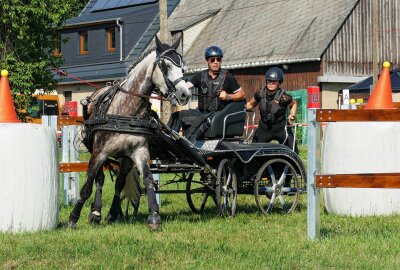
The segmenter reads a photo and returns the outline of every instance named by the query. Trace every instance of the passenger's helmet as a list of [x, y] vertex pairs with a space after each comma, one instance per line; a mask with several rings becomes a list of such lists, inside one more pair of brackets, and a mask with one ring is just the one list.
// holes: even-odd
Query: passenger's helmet
[[284, 75], [283, 70], [277, 67], [273, 67], [269, 69], [268, 70], [265, 74], [265, 80], [276, 81], [280, 81], [278, 82], [282, 83], [284, 79]]
[[221, 48], [217, 46], [211, 46], [207, 48], [206, 47], [205, 54], [205, 58], [206, 60], [211, 57], [219, 57], [223, 58], [223, 52]]

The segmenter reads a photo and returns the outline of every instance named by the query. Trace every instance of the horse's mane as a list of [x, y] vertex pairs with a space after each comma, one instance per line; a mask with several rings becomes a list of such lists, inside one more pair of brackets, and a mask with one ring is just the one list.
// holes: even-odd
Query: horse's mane
[[[93, 112], [94, 108], [96, 105], [97, 97], [104, 93], [106, 91], [111, 87], [109, 86], [107, 86], [100, 89], [97, 89], [90, 97], [92, 101], [92, 102], [89, 103], [88, 108], [88, 113], [90, 116]], [[128, 75], [132, 69], [136, 67], [139, 63], [140, 62], [152, 52], [156, 49], [154, 48], [150, 48], [141, 53], [141, 55], [134, 61], [132, 65], [129, 66], [128, 71]]]
[[153, 49], [150, 49], [146, 50], [134, 61], [132, 65], [129, 66], [128, 71], [128, 75], [130, 71], [137, 66], [139, 62], [140, 62], [147, 56], [152, 52], [155, 50]]

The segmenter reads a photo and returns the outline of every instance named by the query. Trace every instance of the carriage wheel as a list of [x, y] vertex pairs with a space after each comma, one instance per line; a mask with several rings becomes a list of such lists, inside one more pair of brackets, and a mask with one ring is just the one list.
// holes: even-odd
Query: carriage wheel
[[223, 159], [220, 163], [218, 169], [217, 175], [216, 190], [215, 189], [217, 203], [220, 213], [223, 216], [233, 217], [235, 215], [237, 203], [237, 178], [231, 161], [227, 159]]
[[187, 179], [186, 184], [186, 198], [189, 206], [193, 213], [200, 214], [202, 214], [208, 201], [211, 201], [208, 199], [212, 199], [215, 203], [216, 204], [214, 196], [211, 190], [211, 189], [206, 186], [204, 186], [201, 180], [194, 180], [193, 178], [195, 174], [196, 173], [190, 173]]
[[300, 191], [298, 175], [295, 169], [287, 160], [277, 158], [279, 159], [273, 159], [266, 162], [262, 165], [257, 174], [254, 185], [254, 191], [256, 203], [264, 214], [270, 213], [272, 211], [288, 213], [292, 212], [297, 207]]

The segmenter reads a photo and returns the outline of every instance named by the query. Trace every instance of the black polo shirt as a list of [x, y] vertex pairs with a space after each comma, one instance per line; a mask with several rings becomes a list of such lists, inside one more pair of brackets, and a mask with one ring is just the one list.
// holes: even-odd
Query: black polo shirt
[[[232, 94], [239, 90], [240, 86], [233, 74], [227, 72], [226, 76], [222, 89], [226, 91], [228, 94]], [[201, 72], [196, 74], [189, 80], [194, 86], [195, 87], [199, 89], [202, 88], [201, 81]], [[214, 79], [208, 74], [208, 76], [207, 74], [209, 80], [215, 80], [218, 76]]]

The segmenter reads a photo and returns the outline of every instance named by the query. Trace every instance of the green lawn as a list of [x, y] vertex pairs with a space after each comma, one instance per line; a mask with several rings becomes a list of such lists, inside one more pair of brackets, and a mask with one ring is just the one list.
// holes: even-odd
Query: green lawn
[[[162, 195], [162, 208], [163, 228], [161, 232], [150, 232], [146, 227], [147, 207], [143, 196], [138, 218], [131, 223], [93, 226], [88, 224], [89, 202], [84, 206], [77, 230], [59, 228], [46, 232], [15, 234], [0, 234], [0, 269], [400, 269], [400, 259], [398, 255], [400, 248], [400, 216], [359, 218], [328, 215], [322, 209], [321, 218], [321, 240], [312, 242], [307, 239], [307, 227], [306, 195], [302, 196], [299, 210], [292, 214], [286, 215], [280, 214], [262, 215], [255, 205], [254, 198], [249, 195], [240, 195], [237, 216], [232, 219], [224, 219], [219, 216], [214, 206], [210, 205], [205, 214], [201, 216], [190, 212], [184, 195]], [[113, 183], [107, 179], [104, 191], [104, 200], [103, 217], [107, 214], [113, 191]], [[66, 221], [72, 207], [60, 207], [60, 222]]]

